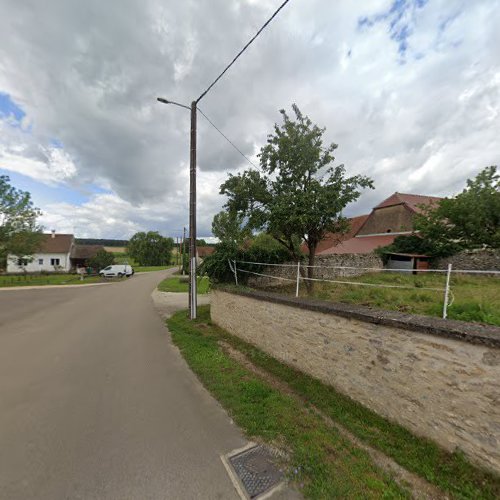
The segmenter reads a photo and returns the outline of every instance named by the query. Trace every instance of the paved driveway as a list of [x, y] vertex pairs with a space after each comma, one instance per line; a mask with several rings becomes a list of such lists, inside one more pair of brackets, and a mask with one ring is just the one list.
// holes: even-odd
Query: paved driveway
[[135, 276], [129, 280], [107, 286], [9, 291], [0, 291], [0, 498], [8, 500], [49, 499], [215, 499], [238, 498], [218, 456], [245, 445], [246, 441], [219, 406], [200, 385], [170, 341], [168, 332], [154, 308], [150, 294], [167, 272], [154, 272]]

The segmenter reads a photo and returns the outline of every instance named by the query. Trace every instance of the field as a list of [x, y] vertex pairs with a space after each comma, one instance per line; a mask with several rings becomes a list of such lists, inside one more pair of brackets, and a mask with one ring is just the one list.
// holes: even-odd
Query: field
[[104, 247], [105, 251], [106, 251], [110, 253], [126, 253], [126, 247], [118, 247], [106, 246]]
[[[387, 288], [363, 285], [316, 282], [313, 292], [309, 294], [304, 283], [300, 284], [300, 295], [335, 302], [352, 303], [384, 309], [429, 316], [442, 317], [445, 281], [445, 274], [423, 273], [418, 275], [383, 272], [385, 273], [371, 273], [355, 277], [338, 277], [333, 279], [340, 281], [395, 286], [406, 288]], [[452, 274], [450, 286], [452, 303], [448, 308], [448, 319], [477, 322], [500, 326], [500, 277]], [[282, 288], [286, 294], [295, 294], [295, 285]], [[426, 290], [426, 288], [435, 288], [440, 290]]]
[[77, 274], [55, 274], [51, 275], [47, 274], [38, 274], [36, 275], [15, 275], [17, 276], [3, 275], [0, 276], [0, 287], [32, 286], [53, 285], [66, 285], [71, 284], [73, 285], [95, 283], [104, 281], [98, 276], [85, 277], [83, 282]]
[[113, 252], [115, 259], [115, 264], [128, 264], [133, 267], [135, 272], [147, 272], [163, 270], [171, 268], [173, 264], [164, 266], [139, 266], [138, 263], [125, 252]]

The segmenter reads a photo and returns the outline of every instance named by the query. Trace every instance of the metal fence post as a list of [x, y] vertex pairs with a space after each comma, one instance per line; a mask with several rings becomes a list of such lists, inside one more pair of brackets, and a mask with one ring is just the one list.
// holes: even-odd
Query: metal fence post
[[450, 280], [452, 268], [452, 264], [450, 262], [448, 265], [446, 278], [446, 282], [444, 298], [443, 311], [443, 319], [447, 319], [447, 313], [449, 294], [450, 284]]
[[296, 287], [296, 297], [299, 297], [299, 293], [300, 277], [300, 261], [298, 261], [297, 264], [297, 270]]

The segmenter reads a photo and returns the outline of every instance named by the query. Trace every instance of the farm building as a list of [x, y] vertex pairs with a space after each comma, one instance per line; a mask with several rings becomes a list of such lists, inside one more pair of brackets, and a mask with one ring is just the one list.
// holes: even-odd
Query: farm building
[[411, 194], [404, 194], [396, 192], [373, 208], [370, 214], [349, 218], [351, 225], [349, 232], [345, 234], [330, 234], [319, 244], [316, 255], [347, 254], [364, 254], [371, 253], [377, 248], [391, 244], [397, 236], [414, 234], [414, 218], [416, 214], [422, 212], [421, 206], [426, 206], [438, 203], [441, 198]]

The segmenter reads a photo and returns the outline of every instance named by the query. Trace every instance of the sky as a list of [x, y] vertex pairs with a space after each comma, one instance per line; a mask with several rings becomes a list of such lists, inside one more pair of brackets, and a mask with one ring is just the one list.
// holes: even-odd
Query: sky
[[[29, 191], [43, 214], [40, 221], [46, 229], [74, 233], [77, 237], [128, 238], [137, 231], [152, 230], [176, 238], [188, 224], [189, 162], [189, 111], [156, 102], [157, 95], [188, 104], [201, 94], [279, 5], [282, 0], [109, 0], [46, 0], [0, 0], [0, 174], [9, 175], [14, 186]], [[500, 0], [368, 0], [362, 1], [292, 0], [198, 106], [253, 163], [275, 123], [281, 121], [279, 109], [290, 109], [293, 102], [318, 125], [326, 127], [325, 141], [338, 143], [335, 164], [344, 164], [349, 175], [364, 174], [373, 178], [376, 190], [364, 192], [356, 203], [346, 208], [345, 215], [363, 214], [395, 191], [448, 197], [462, 190], [466, 181], [486, 166], [500, 163]], [[211, 220], [225, 202], [218, 189], [227, 176], [249, 167], [249, 163], [200, 115], [198, 121], [198, 236], [211, 237]]]

